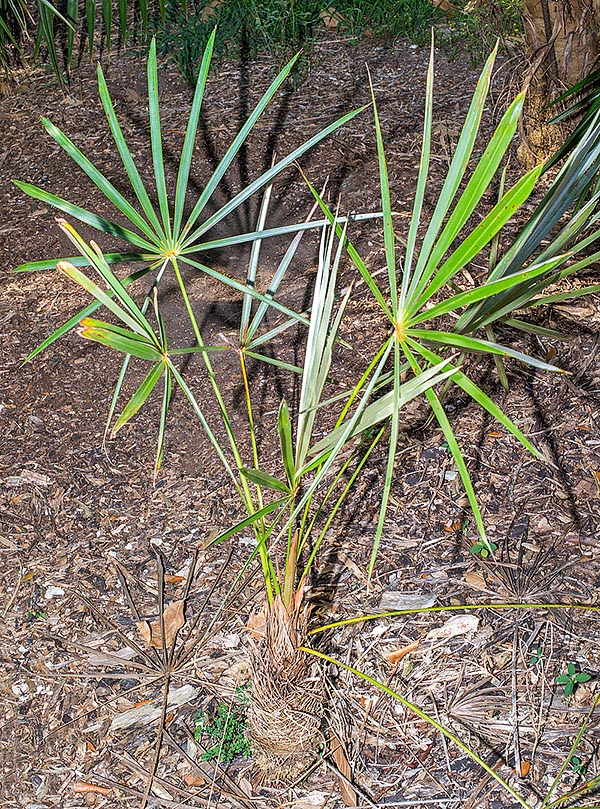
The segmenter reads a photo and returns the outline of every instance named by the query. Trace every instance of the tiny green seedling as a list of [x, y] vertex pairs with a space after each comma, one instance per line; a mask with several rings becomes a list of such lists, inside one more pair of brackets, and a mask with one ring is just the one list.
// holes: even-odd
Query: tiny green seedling
[[537, 646], [536, 650], [532, 654], [530, 658], [529, 664], [531, 667], [536, 666], [540, 666], [543, 661], [543, 655], [541, 646]]
[[574, 772], [581, 776], [585, 776], [587, 772], [587, 767], [582, 761], [580, 757], [576, 756], [572, 756], [570, 760], [570, 765]]
[[224, 763], [230, 763], [238, 756], [247, 758], [251, 755], [250, 744], [245, 732], [247, 727], [246, 716], [248, 698], [243, 689], [238, 689], [237, 694], [242, 700], [240, 705], [221, 702], [217, 708], [216, 714], [211, 721], [203, 711], [199, 711], [196, 717], [194, 736], [196, 741], [200, 741], [203, 736], [208, 737], [212, 743], [206, 749], [202, 756], [202, 760], [206, 761], [217, 760]]
[[29, 609], [25, 614], [25, 619], [32, 620], [45, 619], [47, 614], [43, 611], [33, 609]]
[[573, 692], [578, 684], [589, 681], [592, 676], [584, 672], [577, 672], [573, 662], [569, 662], [567, 666], [567, 673], [557, 675], [554, 682], [564, 686], [564, 692], [566, 697], [569, 697]]
[[496, 551], [498, 546], [495, 543], [487, 541], [481, 540], [476, 543], [470, 548], [470, 553], [474, 555], [478, 555], [485, 559], [491, 554], [489, 553]]

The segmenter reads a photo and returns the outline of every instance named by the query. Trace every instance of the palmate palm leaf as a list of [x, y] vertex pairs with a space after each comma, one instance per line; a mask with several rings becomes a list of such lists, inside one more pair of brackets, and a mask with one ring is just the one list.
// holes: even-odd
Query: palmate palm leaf
[[[474, 167], [468, 171], [488, 89], [495, 54], [491, 55], [482, 72], [442, 189], [429, 222], [423, 222], [423, 204], [427, 187], [430, 160], [433, 80], [433, 52], [428, 75], [422, 150], [415, 200], [402, 261], [398, 261], [382, 132], [373, 97], [380, 175], [388, 290], [381, 289], [362, 258], [349, 241], [346, 248], [378, 304], [383, 318], [388, 322], [393, 350], [393, 371], [383, 371], [379, 380], [392, 388], [368, 405], [352, 434], [387, 420], [390, 424], [388, 461], [379, 519], [370, 564], [373, 569], [384, 522], [393, 477], [400, 420], [401, 380], [408, 370], [420, 379], [427, 370], [449, 362], [448, 349], [460, 352], [461, 357], [469, 353], [487, 354], [499, 359], [511, 357], [543, 370], [558, 371], [554, 366], [497, 342], [491, 326], [498, 321], [546, 333], [550, 332], [532, 324], [521, 323], [513, 317], [516, 310], [543, 302], [542, 291], [556, 280], [588, 265], [599, 256], [586, 257], [569, 266], [570, 258], [598, 238], [600, 230], [581, 238], [596, 223], [598, 195], [548, 244], [544, 242], [565, 213], [588, 188], [600, 164], [600, 146], [591, 138], [583, 139], [518, 238], [480, 285], [463, 291], [456, 284], [457, 275], [487, 247], [531, 193], [543, 167], [534, 168], [503, 194], [498, 202], [474, 229], [467, 228], [470, 217], [480, 209], [482, 197], [492, 180], [515, 133], [524, 98], [520, 94], [510, 106]], [[476, 547], [487, 554], [490, 548], [470, 476], [438, 391], [430, 384], [423, 391], [441, 428], [463, 483], [482, 540]], [[522, 432], [464, 371], [450, 360], [450, 380], [489, 413], [537, 457], [541, 456]], [[332, 446], [334, 436], [329, 436], [312, 448], [318, 454]], [[321, 207], [333, 222], [333, 215], [321, 199]], [[417, 237], [422, 230], [426, 231], [421, 241]]]
[[[308, 323], [307, 319], [278, 301], [275, 294], [293, 254], [293, 250], [279, 269], [270, 287], [264, 295], [255, 288], [252, 277], [244, 281], [229, 277], [198, 260], [211, 251], [246, 242], [258, 243], [264, 238], [289, 233], [299, 233], [316, 225], [310, 220], [291, 226], [255, 231], [217, 239], [212, 238], [212, 231], [256, 192], [270, 184], [274, 177], [333, 131], [352, 119], [360, 110], [355, 110], [333, 122], [272, 166], [221, 206], [208, 213], [208, 208], [225, 175], [260, 117], [293, 67], [295, 59], [291, 60], [277, 76], [231, 144], [189, 210], [186, 206], [195, 142], [213, 49], [215, 33], [213, 32], [203, 57], [184, 139], [174, 191], [169, 194], [164, 165], [158, 87], [158, 68], [155, 42], [151, 45], [147, 71], [153, 179], [152, 188], [144, 182], [121, 130], [101, 67], [97, 69], [100, 96], [117, 152], [121, 160], [125, 177], [133, 194], [133, 203], [93, 164], [65, 134], [49, 121], [44, 119], [45, 129], [103, 193], [122, 223], [101, 216], [62, 197], [28, 183], [16, 181], [17, 186], [31, 196], [56, 208], [62, 213], [126, 243], [130, 247], [127, 251], [105, 253], [103, 260], [110, 265], [120, 262], [143, 262], [143, 267], [121, 280], [124, 290], [133, 281], [153, 272], [153, 291], [159, 290], [169, 270], [174, 274], [199, 348], [204, 349], [203, 337], [191, 306], [181, 272], [182, 265], [218, 280], [244, 295], [244, 318], [250, 312], [248, 301], [255, 300], [261, 302], [252, 322], [245, 325], [249, 330], [246, 351], [255, 351], [260, 341], [255, 333], [267, 310], [276, 310], [284, 314], [289, 322]], [[96, 300], [60, 327], [29, 355], [30, 360], [79, 323], [82, 318], [91, 316], [101, 304]], [[56, 265], [56, 260], [46, 260], [22, 265], [16, 269], [21, 272], [50, 269]], [[129, 363], [127, 356], [113, 397], [109, 420], [112, 418]], [[84, 250], [80, 255], [62, 259], [75, 266], [88, 266], [91, 260]], [[213, 375], [207, 352], [203, 350], [202, 356], [211, 380]], [[150, 301], [149, 297], [140, 307], [145, 313]], [[165, 396], [163, 406], [168, 407], [169, 397]], [[230, 432], [230, 426], [224, 414], [225, 425]]]

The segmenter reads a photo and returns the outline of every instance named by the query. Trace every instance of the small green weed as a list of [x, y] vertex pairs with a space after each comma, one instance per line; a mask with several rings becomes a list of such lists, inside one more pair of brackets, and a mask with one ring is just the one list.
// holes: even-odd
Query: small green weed
[[587, 771], [587, 767], [579, 756], [572, 756], [570, 760], [570, 765], [573, 771], [582, 777], [586, 775]]
[[33, 609], [29, 609], [25, 614], [25, 619], [30, 620], [46, 619], [46, 613], [43, 611]]
[[230, 704], [223, 702], [218, 705], [215, 716], [210, 720], [202, 710], [197, 713], [195, 726], [194, 737], [199, 742], [203, 736], [209, 738], [212, 742], [201, 757], [205, 761], [218, 760], [225, 763], [229, 763], [239, 756], [247, 758], [251, 755], [250, 743], [245, 734], [247, 725], [246, 718], [248, 699], [243, 688], [237, 690], [237, 696], [240, 700], [240, 704]]
[[485, 559], [491, 554], [489, 553], [496, 551], [498, 546], [494, 543], [487, 540], [481, 540], [476, 543], [470, 548], [470, 553], [474, 555], [478, 555]]
[[566, 697], [569, 697], [574, 691], [578, 684], [589, 681], [592, 676], [584, 672], [577, 672], [574, 662], [569, 662], [567, 666], [567, 673], [563, 673], [556, 676], [555, 683], [559, 684], [564, 686], [564, 692]]
[[532, 654], [530, 658], [529, 664], [531, 667], [536, 666], [540, 666], [543, 661], [543, 651], [541, 646], [537, 646], [536, 650]]

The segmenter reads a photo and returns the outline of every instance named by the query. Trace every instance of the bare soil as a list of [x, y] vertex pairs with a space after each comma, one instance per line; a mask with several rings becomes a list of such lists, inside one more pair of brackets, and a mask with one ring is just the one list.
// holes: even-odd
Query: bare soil
[[[27, 354], [87, 301], [60, 273], [10, 274], [22, 262], [70, 254], [51, 209], [19, 193], [10, 178], [30, 181], [102, 214], [110, 213], [102, 197], [44, 132], [39, 119], [46, 115], [72, 138], [124, 193], [122, 173], [98, 100], [94, 70], [83, 66], [64, 93], [43, 73], [28, 74], [0, 100], [2, 213], [0, 224], [0, 594], [1, 802], [7, 807], [139, 806], [155, 754], [158, 725], [148, 707], [160, 706], [162, 682], [153, 650], [145, 648], [135, 621], [157, 619], [164, 566], [167, 603], [187, 598], [179, 667], [171, 679], [182, 704], [170, 705], [150, 805], [174, 807], [203, 805], [333, 807], [356, 801], [361, 805], [498, 809], [516, 803], [456, 746], [404, 706], [333, 666], [326, 668], [329, 702], [322, 754], [313, 771], [294, 785], [267, 786], [256, 779], [249, 760], [207, 765], [192, 735], [197, 711], [213, 712], [247, 682], [246, 622], [262, 600], [256, 578], [248, 575], [230, 592], [252, 548], [243, 534], [229, 545], [205, 551], [205, 539], [239, 517], [234, 493], [185, 401], [177, 397], [170, 418], [165, 463], [156, 483], [152, 474], [157, 402], [103, 449], [104, 425], [119, 359], [72, 333], [25, 366]], [[365, 578], [383, 479], [384, 453], [376, 457], [330, 541], [313, 585], [314, 624], [406, 605], [408, 596], [439, 605], [509, 602], [595, 604], [600, 580], [600, 366], [600, 315], [596, 296], [544, 312], [542, 322], [568, 334], [567, 342], [533, 339], [521, 348], [551, 359], [570, 373], [552, 376], [510, 365], [510, 392], [504, 393], [492, 368], [480, 366], [481, 384], [546, 454], [547, 464], [532, 458], [474, 405], [455, 393], [445, 402], [472, 472], [490, 537], [499, 547], [494, 561], [475, 558], [468, 549], [476, 539], [454, 465], [438, 428], [419, 416], [403, 430], [391, 507], [373, 582]], [[444, 612], [350, 625], [316, 637], [317, 648], [365, 671], [429, 713], [471, 747], [533, 805], [546, 793], [595, 698], [600, 664], [595, 613], [541, 608], [518, 612], [489, 607], [470, 614], [478, 619], [455, 637], [427, 637], [456, 613]], [[284, 91], [257, 127], [222, 192], [229, 196], [238, 187], [339, 114], [370, 101], [364, 63], [371, 71], [387, 145], [394, 205], [401, 233], [410, 207], [418, 165], [422, 109], [428, 51], [401, 41], [386, 45], [331, 40], [318, 44], [307, 80]], [[301, 160], [305, 172], [351, 212], [378, 209], [377, 153], [368, 111]], [[199, 187], [277, 70], [272, 59], [216, 65], [209, 84], [193, 179]], [[437, 54], [433, 176], [426, 204], [435, 201], [478, 74], [461, 56], [452, 62], [442, 51]], [[125, 55], [113, 59], [106, 76], [127, 138], [141, 166], [150, 171], [144, 63]], [[166, 160], [173, 181], [190, 103], [190, 91], [172, 69], [160, 71]], [[189, 288], [209, 341], [233, 331], [240, 300], [215, 284], [196, 278]], [[275, 470], [275, 447], [268, 444], [280, 395], [293, 401], [295, 390], [255, 369], [265, 467]], [[277, 180], [272, 225], [306, 215], [311, 198], [296, 169]], [[343, 336], [359, 354], [373, 336], [374, 306], [358, 285]], [[596, 710], [577, 753], [588, 775], [567, 766], [557, 796], [597, 774], [599, 736]], [[316, 264], [316, 245], [308, 239], [286, 295], [293, 305], [305, 304]], [[375, 270], [384, 264], [377, 226], [357, 225], [351, 234]], [[486, 132], [505, 103], [516, 67], [500, 61]], [[232, 357], [224, 356], [215, 365], [241, 419], [244, 410]], [[554, 679], [570, 662], [592, 676], [568, 700]], [[215, 257], [218, 268], [242, 279], [246, 253]], [[226, 225], [238, 233], [253, 227], [258, 204], [254, 201]], [[108, 656], [137, 645], [141, 652], [127, 664]], [[114, 721], [139, 706], [138, 720], [123, 730]], [[208, 389], [200, 388], [202, 401], [216, 420]], [[176, 328], [178, 312], [165, 306], [166, 318]], [[301, 346], [290, 339], [290, 359]]]

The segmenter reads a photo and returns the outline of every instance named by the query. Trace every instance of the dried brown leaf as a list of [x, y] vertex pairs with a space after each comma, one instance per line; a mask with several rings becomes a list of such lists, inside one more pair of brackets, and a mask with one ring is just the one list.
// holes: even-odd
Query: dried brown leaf
[[357, 793], [348, 782], [351, 780], [352, 772], [342, 743], [332, 729], [329, 729], [329, 736], [330, 750], [338, 770], [345, 779], [337, 778], [341, 796], [346, 806], [357, 806]]
[[[165, 645], [169, 646], [174, 642], [178, 632], [185, 624], [184, 610], [185, 604], [184, 599], [172, 602], [164, 609], [163, 618], [165, 638]], [[160, 618], [151, 623], [144, 621], [137, 622], [136, 625], [139, 631], [147, 645], [153, 648], [162, 648], [161, 623]]]
[[266, 618], [264, 610], [259, 611], [261, 612], [251, 614], [247, 621], [247, 627], [250, 631], [251, 637], [256, 639], [259, 638], [264, 637], [266, 629]]

